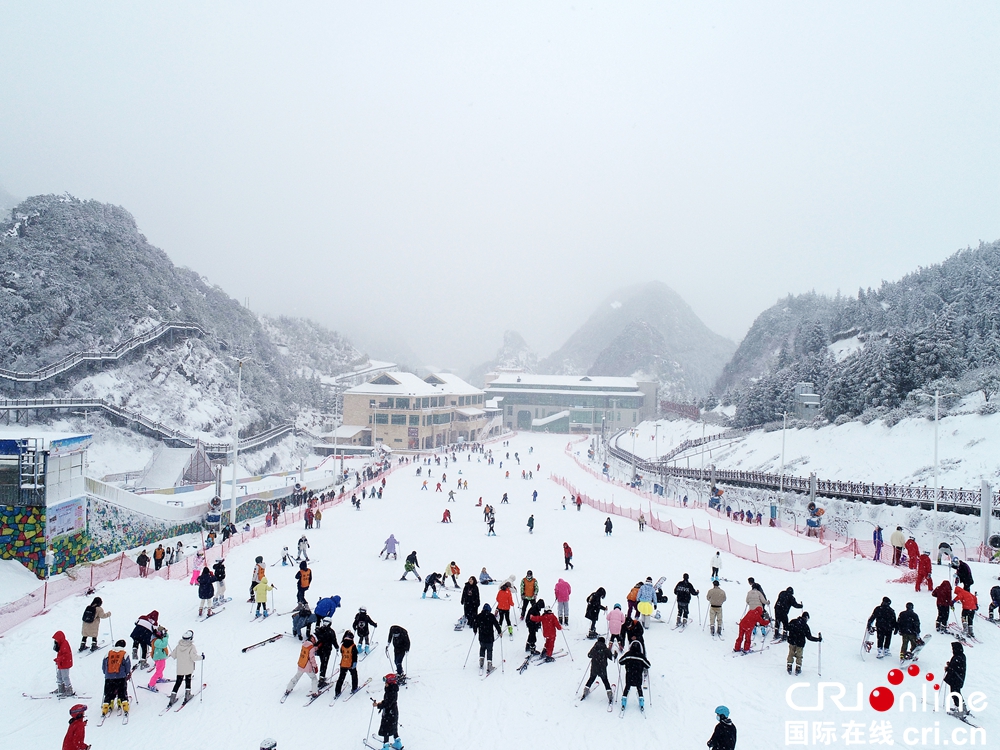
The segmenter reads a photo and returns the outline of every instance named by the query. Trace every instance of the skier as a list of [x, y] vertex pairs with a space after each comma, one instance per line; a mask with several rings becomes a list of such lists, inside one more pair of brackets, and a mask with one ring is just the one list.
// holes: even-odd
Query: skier
[[574, 568], [574, 566], [572, 562], [573, 554], [572, 548], [568, 545], [565, 541], [563, 544], [563, 551], [565, 567], [565, 571]]
[[463, 588], [460, 602], [463, 607], [464, 615], [464, 620], [463, 625], [468, 624], [474, 628], [473, 622], [479, 610], [480, 604], [480, 594], [477, 581], [475, 577], [471, 576]]
[[484, 657], [486, 660], [487, 675], [493, 671], [492, 661], [493, 657], [493, 643], [501, 633], [500, 626], [493, 614], [489, 604], [484, 604], [481, 611], [478, 615], [474, 613], [470, 621], [471, 626], [478, 637], [480, 646], [479, 655], [479, 669], [483, 669]]
[[540, 623], [545, 642], [544, 646], [545, 660], [547, 662], [555, 661], [552, 655], [554, 647], [557, 630], [562, 630], [560, 623], [550, 608], [546, 608], [541, 616], [537, 615], [530, 616], [531, 621]]
[[439, 599], [436, 588], [439, 583], [443, 586], [442, 576], [434, 571], [424, 578], [424, 582], [425, 586], [421, 598], [425, 599], [428, 588], [432, 589], [432, 598]]
[[152, 657], [154, 664], [154, 669], [147, 686], [150, 691], [154, 692], [158, 692], [157, 685], [162, 681], [168, 681], [163, 676], [167, 657], [169, 653], [169, 642], [167, 629], [161, 625], [157, 625], [154, 629], [153, 633], [152, 648]]
[[452, 521], [450, 509], [445, 509], [442, 519], [441, 523], [451, 523]]
[[254, 602], [254, 598], [255, 594], [254, 590], [257, 585], [265, 575], [266, 571], [264, 565], [264, 558], [258, 555], [255, 559], [255, 564], [249, 589], [250, 593], [250, 598], [246, 601], [250, 603]]
[[[378, 702], [372, 699], [375, 707], [382, 712], [379, 728], [377, 734], [383, 738], [383, 750], [402, 750], [402, 744], [398, 732], [398, 683], [396, 674], [390, 673], [383, 677], [385, 687], [382, 701]], [[390, 746], [389, 741], [390, 734], [394, 737], [394, 741]]]
[[964, 628], [964, 633], [970, 637], [974, 637], [973, 630], [973, 626], [976, 610], [978, 610], [978, 604], [977, 597], [971, 592], [959, 585], [954, 588], [954, 599], [952, 604], [961, 603], [962, 607], [961, 618]]
[[397, 559], [396, 548], [399, 544], [396, 540], [396, 534], [389, 534], [389, 538], [385, 540], [385, 545], [382, 549], [382, 551], [378, 553], [379, 558], [384, 554], [387, 561], [391, 554], [393, 560]]
[[82, 638], [79, 649], [80, 653], [87, 649], [86, 643], [88, 638], [92, 639], [91, 651], [97, 651], [100, 620], [110, 618], [112, 612], [104, 610], [102, 606], [103, 602], [102, 597], [95, 597], [91, 603], [84, 610], [82, 616]]
[[597, 638], [596, 625], [597, 621], [602, 611], [607, 611], [607, 607], [602, 604], [602, 600], [606, 595], [605, 588], [601, 587], [589, 595], [586, 600], [587, 605], [585, 615], [585, 619], [589, 620], [591, 624], [587, 636], [589, 638]]
[[315, 697], [318, 693], [317, 667], [316, 660], [317, 638], [309, 635], [301, 647], [296, 672], [287, 685], [284, 695], [288, 697], [302, 676], [307, 675], [311, 683], [310, 697]]
[[897, 622], [895, 613], [891, 606], [891, 600], [887, 597], [883, 597], [881, 604], [874, 609], [867, 623], [868, 631], [871, 635], [877, 631], [878, 649], [877, 658], [882, 658], [889, 653], [893, 633], [897, 631]]
[[742, 651], [748, 654], [751, 650], [752, 633], [755, 627], [760, 626], [766, 627], [770, 622], [762, 608], [758, 606], [748, 611], [739, 622], [739, 633], [734, 648], [734, 653]]
[[606, 689], [609, 705], [613, 699], [613, 692], [607, 674], [607, 667], [608, 661], [614, 658], [607, 646], [603, 636], [599, 636], [596, 642], [587, 655], [591, 662], [589, 678], [586, 683], [580, 701], [584, 700], [588, 695], [592, 685], [596, 679], [600, 678]]
[[326, 675], [330, 657], [334, 648], [339, 648], [336, 636], [329, 619], [323, 618], [318, 622], [315, 634], [317, 647], [316, 650], [316, 655], [319, 659], [319, 672], [318, 687], [321, 689], [327, 685]]
[[642, 582], [637, 582], [627, 596], [627, 607], [626, 618], [631, 618], [636, 607], [637, 606], [638, 594], [642, 586]]
[[822, 642], [822, 636], [820, 632], [815, 638], [812, 634], [808, 624], [809, 612], [804, 612], [799, 617], [792, 620], [786, 630], [789, 647], [786, 665], [787, 673], [792, 674], [792, 661], [796, 661], [795, 674], [799, 675], [801, 671], [804, 646], [807, 640], [815, 642]]
[[[461, 588], [458, 584], [456, 579], [457, 575], [460, 575], [460, 569], [454, 561], [452, 561], [444, 568], [443, 579], [450, 577], [453, 582], [453, 585], [456, 590]], [[446, 582], [444, 579], [442, 582], [443, 587], [446, 587]]]
[[956, 585], [959, 584], [969, 592], [974, 584], [973, 577], [969, 566], [966, 562], [961, 560], [957, 557], [952, 557], [951, 562], [951, 566], [955, 572], [956, 580]]
[[539, 653], [536, 647], [537, 639], [537, 633], [541, 625], [531, 618], [538, 616], [543, 612], [545, 605], [544, 600], [540, 599], [533, 602], [527, 611], [528, 617], [525, 621], [527, 626], [528, 633], [525, 647], [525, 651], [532, 654], [537, 654]]
[[608, 518], [607, 516], [604, 526], [606, 536], [611, 536], [613, 528], [613, 524], [609, 516]]
[[957, 641], [952, 643], [952, 657], [946, 664], [943, 682], [949, 686], [949, 690], [955, 703], [954, 709], [948, 708], [948, 713], [955, 713], [965, 716], [969, 711], [960, 692], [965, 683], [967, 663], [963, 645]]
[[495, 529], [495, 515], [491, 508], [488, 514], [487, 519], [488, 527], [487, 536], [496, 536]]
[[287, 546], [283, 548], [283, 552], [281, 562], [282, 567], [294, 566], [295, 561], [291, 556]]
[[914, 610], [914, 603], [907, 603], [904, 611], [899, 614], [897, 621], [897, 628], [901, 638], [900, 660], [908, 659], [911, 655], [914, 647], [920, 642], [920, 622], [919, 617]]
[[366, 654], [370, 652], [370, 629], [379, 627], [369, 616], [365, 607], [360, 607], [358, 612], [355, 616], [352, 626], [357, 637], [357, 643], [359, 650]]
[[721, 551], [717, 551], [712, 557], [710, 561], [711, 575], [711, 580], [715, 581], [719, 580], [719, 573], [722, 567], [721, 556]]
[[87, 708], [85, 704], [76, 704], [69, 709], [70, 717], [69, 724], [62, 745], [62, 750], [90, 750], [90, 745], [86, 744], [85, 739], [85, 729], [87, 722], [85, 715]]
[[276, 587], [268, 583], [267, 578], [263, 577], [254, 589], [254, 595], [256, 604], [255, 619], [261, 616], [261, 611], [263, 608], [263, 617], [265, 618], [269, 616], [267, 604], [268, 591], [276, 589]]
[[195, 663], [204, 659], [204, 654], [199, 653], [193, 641], [193, 631], [187, 630], [183, 635], [181, 640], [169, 656], [177, 661], [176, 680], [169, 698], [168, 706], [172, 706], [177, 701], [177, 693], [183, 681], [185, 685], [184, 703], [191, 699], [191, 677], [194, 670]]
[[[774, 612], [775, 616], [774, 623], [774, 631], [773, 635], [775, 640], [780, 638], [784, 641], [787, 637], [788, 626], [789, 622], [788, 615], [791, 608], [797, 608], [801, 609], [803, 605], [795, 600], [793, 587], [788, 587], [778, 595], [775, 605]], [[785, 633], [782, 638], [780, 631], [784, 624]]]
[[396, 668], [397, 675], [404, 676], [403, 669], [403, 661], [411, 646], [407, 631], [402, 627], [394, 624], [389, 630], [387, 637], [386, 655], [388, 655], [388, 649], [391, 644], [394, 653], [393, 658]]
[[319, 619], [328, 618], [332, 618], [336, 611], [341, 606], [341, 597], [336, 595], [331, 597], [324, 597], [319, 599], [313, 611]]
[[[692, 596], [697, 596], [701, 593], [695, 589], [689, 581], [689, 573], [684, 573], [681, 581], [678, 582], [673, 591], [676, 597], [677, 611], [676, 626], [686, 625], [689, 617], [689, 606]], [[652, 588], [651, 578], [647, 578], [647, 584]], [[643, 593], [641, 589], [639, 596], [640, 601], [643, 601]], [[644, 626], [646, 622], [644, 619]]]
[[305, 603], [305, 595], [311, 584], [311, 576], [312, 574], [307, 562], [304, 561], [299, 564], [299, 570], [295, 576], [297, 583], [297, 601], [301, 603]]
[[126, 650], [126, 642], [120, 638], [102, 661], [102, 669], [105, 679], [102, 710], [102, 716], [109, 714], [117, 702], [126, 716], [129, 711], [129, 703], [127, 689], [127, 681], [132, 672], [132, 666]]
[[931, 574], [932, 567], [930, 557], [928, 552], [925, 551], [919, 556], [917, 568], [916, 590], [918, 593], [925, 582], [929, 591], [933, 590], [933, 584]]
[[646, 521], [643, 513], [641, 511], [638, 520], [639, 531], [643, 533]]
[[554, 588], [554, 594], [557, 606], [557, 617], [560, 624], [568, 626], [569, 608], [569, 600], [571, 593], [571, 587], [569, 583], [560, 578]]
[[534, 515], [530, 515], [526, 525], [528, 526], [529, 534], [533, 534], [534, 522]]
[[994, 619], [994, 610], [1000, 607], [1000, 586], [993, 586], [990, 591], [991, 600], [988, 609], [988, 619], [993, 622]]
[[882, 527], [877, 525], [876, 524], [873, 534], [874, 553], [873, 558], [874, 561], [880, 561], [881, 557], [881, 552], [883, 545]]
[[309, 543], [305, 535], [302, 535], [298, 541], [296, 562], [297, 561], [304, 559], [307, 563], [309, 559], [308, 555]]
[[582, 510], [582, 497], [579, 493], [576, 498], [576, 502], [577, 510], [580, 511]]
[[723, 625], [723, 618], [722, 607], [727, 597], [718, 580], [713, 580], [712, 587], [706, 594], [706, 598], [709, 604], [709, 620], [710, 632], [713, 636], [717, 634], [721, 636]]
[[62, 631], [56, 631], [53, 636], [53, 649], [56, 653], [55, 662], [57, 670], [57, 686], [56, 695], [61, 698], [70, 696], [75, 694], [70, 681], [69, 671], [73, 665], [73, 655], [71, 647]]
[[948, 623], [952, 600], [952, 588], [951, 583], [947, 577], [931, 592], [936, 601], [937, 611], [936, 628], [937, 632], [941, 633], [946, 632]]
[[417, 569], [419, 566], [415, 549], [406, 557], [404, 565], [404, 575], [398, 580], [406, 580], [407, 576], [412, 571], [419, 583], [422, 579]]
[[951, 560], [953, 556], [953, 551], [951, 546], [946, 542], [941, 542], [939, 545], [937, 555], [937, 565], [942, 565], [942, 556], [947, 556]]
[[537, 580], [533, 578], [532, 570], [528, 570], [526, 576], [520, 581], [520, 594], [522, 602], [522, 606], [520, 619], [523, 620], [528, 609], [535, 600], [539, 589]]
[[737, 737], [737, 731], [735, 726], [730, 719], [730, 711], [726, 706], [720, 705], [715, 709], [716, 717], [718, 721], [712, 736], [706, 745], [712, 750], [735, 750]]
[[351, 689], [352, 693], [358, 691], [358, 674], [357, 670], [358, 650], [354, 643], [354, 634], [348, 629], [343, 635], [341, 642], [340, 649], [341, 658], [340, 663], [340, 672], [335, 687], [335, 699], [341, 695], [343, 684], [349, 672], [352, 679], [352, 685]]
[[751, 587], [746, 597], [746, 602], [748, 610], [752, 609], [759, 606], [765, 614], [768, 614], [768, 606], [770, 603], [763, 591], [762, 587], [757, 583], [753, 577], [748, 577], [748, 583]]
[[893, 548], [893, 565], [897, 567], [900, 563], [903, 549], [906, 539], [901, 526], [897, 526], [890, 536], [890, 543]]
[[487, 569], [483, 567], [479, 576], [479, 585], [489, 585], [493, 583], [494, 579], [488, 574]]
[[512, 639], [513, 633], [513, 626], [510, 617], [510, 612], [514, 605], [511, 590], [511, 582], [505, 581], [501, 586], [496, 596], [497, 614], [497, 619], [499, 624], [506, 622], [508, 633]]
[[215, 597], [215, 579], [212, 573], [207, 566], [203, 566], [203, 569], [197, 578], [199, 602], [198, 617], [202, 616], [206, 609], [209, 616], [212, 614], [213, 598]]
[[[303, 601], [298, 603], [292, 612], [292, 635], [300, 641], [307, 640], [312, 634], [312, 625], [317, 622], [317, 617], [310, 608], [307, 602]], [[305, 638], [303, 638], [302, 631], [305, 627]]]
[[[153, 629], [158, 623], [158, 610], [153, 610], [137, 620], [130, 635], [132, 642], [132, 660], [140, 668], [148, 668], [147, 657], [148, 651], [152, 638]], [[139, 656], [139, 650], [141, 646], [141, 660]]]
[[628, 651], [619, 658], [619, 663], [625, 665], [626, 679], [621, 701], [622, 711], [626, 709], [628, 692], [634, 686], [638, 692], [640, 710], [644, 712], [644, 700], [642, 684], [643, 672], [652, 666], [645, 655], [643, 645], [640, 641], [632, 641]]
[[919, 558], [920, 551], [914, 537], [910, 536], [905, 543], [904, 547], [907, 554], [907, 562], [908, 568], [912, 570], [916, 569]]
[[214, 604], [218, 606], [225, 603], [225, 595], [226, 589], [225, 582], [226, 572], [224, 562], [224, 558], [220, 557], [213, 565], [213, 574], [215, 578], [215, 591]]

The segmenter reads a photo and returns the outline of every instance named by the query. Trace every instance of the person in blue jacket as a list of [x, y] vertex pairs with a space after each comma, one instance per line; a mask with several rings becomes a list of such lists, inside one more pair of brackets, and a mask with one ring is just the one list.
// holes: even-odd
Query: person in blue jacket
[[313, 611], [318, 619], [328, 618], [332, 618], [337, 609], [341, 606], [341, 596], [333, 596], [319, 599]]

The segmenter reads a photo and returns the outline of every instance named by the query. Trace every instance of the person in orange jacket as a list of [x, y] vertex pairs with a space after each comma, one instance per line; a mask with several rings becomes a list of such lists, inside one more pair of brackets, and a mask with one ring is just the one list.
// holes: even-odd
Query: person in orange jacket
[[498, 621], [501, 625], [506, 621], [508, 633], [512, 638], [513, 635], [513, 626], [510, 617], [510, 612], [514, 605], [513, 597], [511, 591], [511, 583], [507, 580], [501, 586], [496, 596], [497, 612], [497, 617]]
[[962, 606], [962, 613], [961, 617], [964, 625], [964, 631], [969, 637], [974, 637], [973, 630], [973, 624], [975, 613], [978, 609], [978, 604], [977, 597], [971, 592], [959, 585], [955, 587], [953, 604], [960, 602]]
[[554, 660], [553, 653], [556, 634], [556, 630], [563, 630], [557, 619], [550, 608], [545, 608], [543, 615], [530, 615], [529, 620], [541, 623], [542, 630], [545, 641], [545, 646], [544, 650], [546, 663]]
[[87, 722], [85, 715], [87, 708], [85, 704], [76, 704], [70, 708], [69, 712], [71, 717], [68, 728], [63, 741], [62, 750], [89, 750], [90, 745], [85, 743], [85, 729]]
[[923, 584], [926, 583], [928, 591], [934, 590], [931, 576], [932, 564], [929, 554], [925, 551], [920, 555], [917, 566], [917, 570], [916, 591], [919, 592]]
[[739, 633], [734, 648], [734, 652], [749, 652], [751, 649], [751, 634], [756, 626], [766, 626], [770, 624], [770, 620], [764, 615], [762, 607], [756, 607], [748, 612], [739, 622]]

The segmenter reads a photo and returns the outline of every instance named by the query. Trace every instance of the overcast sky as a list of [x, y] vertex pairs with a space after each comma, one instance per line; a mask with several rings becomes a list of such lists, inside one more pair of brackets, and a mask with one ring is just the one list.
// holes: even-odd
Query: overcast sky
[[676, 289], [712, 329], [738, 342], [759, 313], [789, 291], [855, 292], [942, 259], [958, 248], [1000, 238], [1000, 63], [1000, 4], [994, 3], [466, 3], [0, 3], [0, 186], [17, 196], [61, 191], [123, 205], [152, 242], [260, 312], [305, 315], [349, 333], [360, 347], [398, 335], [425, 363], [462, 368], [493, 356], [505, 328], [517, 329], [542, 356], [559, 346], [605, 295], [622, 285], [658, 278]]

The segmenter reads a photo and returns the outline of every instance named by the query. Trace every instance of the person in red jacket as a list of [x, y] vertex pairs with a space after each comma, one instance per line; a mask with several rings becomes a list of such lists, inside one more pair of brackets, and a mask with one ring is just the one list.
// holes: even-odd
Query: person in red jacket
[[556, 631], [562, 629], [557, 618], [552, 612], [551, 608], [546, 608], [541, 616], [537, 615], [532, 615], [528, 617], [532, 621], [541, 623], [542, 630], [545, 641], [545, 646], [544, 650], [546, 663], [554, 660], [552, 655], [556, 636]]
[[922, 585], [926, 582], [928, 591], [933, 591], [933, 585], [931, 575], [932, 565], [930, 557], [925, 550], [920, 556], [918, 561], [917, 570], [916, 591], [920, 592]]
[[738, 652], [743, 651], [748, 653], [751, 649], [751, 634], [756, 626], [766, 626], [770, 624], [770, 620], [765, 617], [761, 607], [755, 607], [746, 614], [739, 622], [739, 633], [734, 648], [734, 652]]
[[57, 688], [56, 693], [60, 698], [74, 694], [69, 675], [69, 671], [73, 664], [73, 652], [63, 632], [58, 630], [53, 636], [54, 643], [53, 648], [56, 653], [55, 662], [57, 670]]
[[978, 601], [976, 595], [960, 586], [954, 587], [954, 600], [952, 604], [957, 603], [961, 603], [962, 607], [962, 612], [961, 617], [966, 635], [974, 638], [973, 625], [975, 614], [978, 609]]
[[937, 632], [945, 632], [947, 628], [952, 599], [952, 587], [950, 582], [947, 577], [936, 587], [932, 590], [932, 594], [935, 598], [938, 612], [936, 623], [936, 628]]
[[82, 704], [76, 704], [69, 711], [71, 717], [67, 731], [62, 744], [62, 750], [89, 750], [90, 746], [85, 743], [85, 729], [87, 722], [85, 718], [85, 713], [87, 709], [86, 705]]
[[563, 549], [565, 566], [565, 570], [569, 570], [574, 567], [572, 561], [573, 553], [572, 548], [565, 541], [563, 544]]
[[916, 569], [920, 553], [919, 547], [914, 539], [911, 535], [904, 545], [907, 553], [907, 563], [909, 569]]

